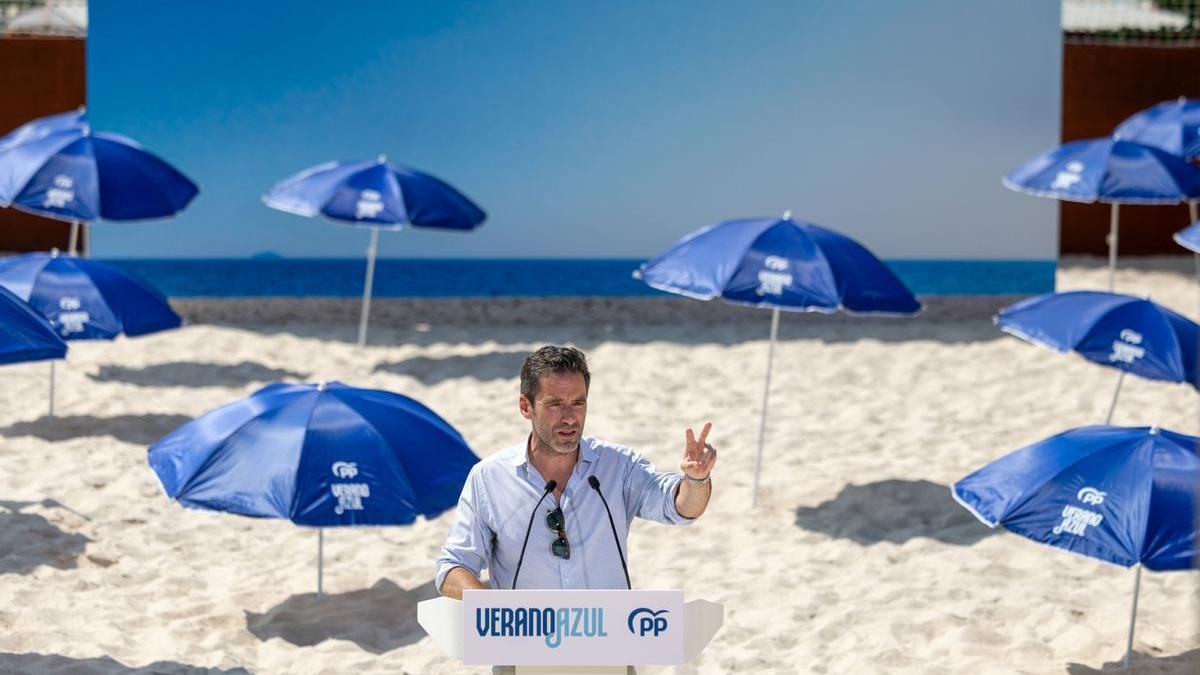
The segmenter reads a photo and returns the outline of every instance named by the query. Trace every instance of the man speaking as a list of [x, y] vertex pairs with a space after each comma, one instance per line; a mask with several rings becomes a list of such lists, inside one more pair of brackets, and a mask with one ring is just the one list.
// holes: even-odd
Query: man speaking
[[487, 567], [492, 588], [551, 589], [627, 589], [628, 577], [624, 556], [629, 527], [634, 516], [669, 524], [688, 524], [705, 512], [711, 493], [710, 473], [716, 461], [716, 450], [705, 442], [712, 425], [706, 423], [698, 438], [687, 428], [681, 473], [660, 473], [642, 456], [625, 447], [583, 436], [590, 376], [584, 354], [573, 347], [544, 346], [526, 358], [521, 371], [519, 410], [532, 425], [528, 438], [479, 462], [470, 472], [458, 503], [455, 519], [436, 565], [436, 584], [441, 594], [461, 600], [463, 590], [485, 588], [479, 574]]

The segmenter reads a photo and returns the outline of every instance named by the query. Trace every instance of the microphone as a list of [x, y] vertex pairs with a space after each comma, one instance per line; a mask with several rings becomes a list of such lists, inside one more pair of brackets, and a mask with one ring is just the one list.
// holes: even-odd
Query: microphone
[[600, 497], [602, 501], [610, 522], [610, 525], [627, 584], [627, 589], [631, 589], [631, 585], [627, 567], [615, 526], [614, 520], [606, 500], [601, 490], [598, 479], [594, 475], [588, 477], [588, 483], [597, 493]]
[[545, 485], [543, 494], [535, 506], [531, 514], [528, 525], [527, 530], [512, 583], [511, 590], [515, 590], [517, 581], [532, 528], [532, 524], [536, 516], [541, 503], [555, 488], [557, 484], [555, 480], [549, 480]]

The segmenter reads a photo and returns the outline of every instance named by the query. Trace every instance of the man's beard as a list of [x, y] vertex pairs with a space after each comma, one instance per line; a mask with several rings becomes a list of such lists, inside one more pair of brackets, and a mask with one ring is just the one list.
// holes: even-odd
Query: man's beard
[[573, 440], [565, 442], [557, 438], [557, 434], [553, 431], [546, 433], [538, 427], [534, 426], [533, 431], [539, 442], [542, 446], [546, 447], [559, 454], [570, 454], [578, 449], [582, 431], [581, 427], [576, 429], [577, 433]]

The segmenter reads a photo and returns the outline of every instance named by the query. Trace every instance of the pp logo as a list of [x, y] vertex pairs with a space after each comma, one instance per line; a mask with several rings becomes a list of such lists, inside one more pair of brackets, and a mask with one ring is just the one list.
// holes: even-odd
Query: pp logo
[[1083, 162], [1075, 161], [1069, 161], [1065, 167], [1065, 171], [1058, 172], [1054, 180], [1050, 186], [1050, 189], [1068, 189], [1081, 180], [1081, 174], [1084, 168]]
[[788, 271], [790, 262], [787, 258], [776, 256], [767, 256], [763, 263], [765, 269], [759, 272], [757, 277], [760, 284], [755, 291], [758, 296], [769, 295], [781, 296], [784, 292], [785, 287], [793, 283], [793, 277]]
[[75, 194], [73, 188], [74, 181], [71, 177], [59, 174], [53, 178], [53, 186], [46, 191], [43, 201], [43, 207], [48, 208], [65, 208], [69, 202], [73, 200]]
[[1092, 487], [1084, 487], [1078, 491], [1077, 498], [1082, 504], [1099, 505], [1103, 503], [1106, 495], [1107, 494]]
[[1120, 339], [1131, 344], [1139, 345], [1143, 340], [1143, 336], [1139, 333], [1131, 329], [1122, 329], [1119, 335]]
[[356, 462], [349, 462], [339, 461], [332, 464], [332, 472], [336, 477], [346, 479], [354, 478], [358, 472]]
[[656, 611], [644, 607], [633, 610], [629, 615], [627, 623], [630, 633], [643, 637], [651, 633], [655, 638], [668, 628], [668, 620], [664, 615], [670, 611], [665, 609]]
[[82, 310], [81, 298], [66, 296], [59, 299], [59, 314], [54, 318], [63, 336], [83, 332], [86, 324], [90, 321], [90, 315], [86, 310]]
[[1119, 335], [1119, 339], [1112, 342], [1113, 351], [1108, 357], [1110, 362], [1120, 362], [1132, 364], [1138, 359], [1143, 358], [1145, 354], [1145, 348], [1140, 346], [1144, 339], [1142, 334], [1131, 329], [1122, 329]]
[[789, 261], [785, 258], [777, 256], [767, 256], [764, 261], [764, 266], [768, 269], [774, 271], [787, 271], [789, 267]]
[[381, 201], [382, 196], [380, 192], [368, 189], [365, 189], [360, 192], [359, 199], [356, 203], [356, 208], [355, 219], [376, 218], [383, 209], [385, 204]]

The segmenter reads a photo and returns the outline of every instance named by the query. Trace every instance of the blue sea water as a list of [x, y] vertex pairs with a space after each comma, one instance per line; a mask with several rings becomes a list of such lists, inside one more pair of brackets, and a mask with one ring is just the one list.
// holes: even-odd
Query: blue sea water
[[[522, 296], [645, 296], [664, 295], [630, 276], [644, 262], [639, 259], [381, 259], [377, 261], [373, 297], [422, 298]], [[107, 261], [141, 277], [169, 297], [222, 297], [299, 296], [360, 297], [365, 277], [365, 259], [122, 259]], [[1038, 294], [1054, 290], [1055, 261], [894, 260], [887, 263], [916, 295]]]

